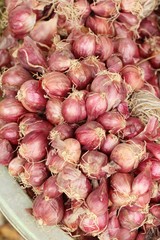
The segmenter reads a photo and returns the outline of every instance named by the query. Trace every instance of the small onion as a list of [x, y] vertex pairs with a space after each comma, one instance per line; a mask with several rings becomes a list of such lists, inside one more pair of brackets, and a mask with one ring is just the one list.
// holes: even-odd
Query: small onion
[[56, 180], [57, 178], [57, 176], [52, 176], [50, 177], [44, 182], [43, 187], [43, 195], [44, 195], [46, 200], [50, 199], [51, 198], [56, 198], [60, 196], [62, 194], [59, 191]]
[[14, 158], [10, 161], [10, 162], [8, 166], [8, 170], [10, 175], [14, 177], [18, 177], [23, 171], [24, 173], [24, 166], [26, 162], [27, 161], [19, 156], [18, 156]]
[[7, 166], [10, 162], [12, 159], [14, 155], [14, 154], [13, 150], [14, 151], [9, 141], [5, 139], [0, 139], [0, 164]]
[[20, 136], [19, 135], [19, 127], [17, 123], [13, 122], [6, 124], [2, 127], [0, 129], [0, 137], [1, 139], [5, 139], [9, 141], [10, 143], [14, 145], [18, 145], [18, 141]]

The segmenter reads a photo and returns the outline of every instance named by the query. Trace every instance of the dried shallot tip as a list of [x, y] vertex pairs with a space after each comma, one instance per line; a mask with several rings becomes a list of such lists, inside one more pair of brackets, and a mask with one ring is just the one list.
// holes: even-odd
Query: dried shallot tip
[[28, 80], [22, 84], [20, 88], [17, 93], [17, 99], [21, 102], [25, 109], [26, 109], [30, 112], [40, 113], [44, 111], [46, 106], [47, 100], [45, 96], [45, 91], [42, 89], [38, 80], [30, 79], [32, 80]]
[[46, 165], [51, 173], [56, 174], [57, 174], [63, 170], [63, 168], [67, 166], [69, 164], [65, 161], [63, 160], [65, 159], [60, 158], [60, 156], [58, 154], [55, 149], [50, 149], [47, 155], [46, 164]]
[[64, 120], [62, 113], [62, 99], [58, 98], [59, 97], [55, 97], [53, 98], [48, 100], [46, 106], [46, 110], [45, 112], [47, 120], [52, 124], [61, 124], [65, 121]]
[[126, 85], [123, 81], [119, 73], [114, 73], [107, 71], [104, 70], [104, 71], [98, 73], [98, 74], [94, 79], [91, 84], [91, 86], [90, 88], [92, 92], [105, 93], [106, 95], [107, 100], [108, 104], [107, 111], [111, 110], [111, 109], [116, 107], [122, 102], [126, 99], [127, 95], [127, 90]]
[[138, 117], [129, 117], [126, 121], [126, 125], [124, 129], [121, 130], [121, 134], [124, 139], [131, 139], [133, 138], [143, 131], [144, 127], [144, 125]]
[[97, 120], [104, 128], [104, 129], [110, 133], [111, 133], [115, 134], [119, 132], [125, 128], [127, 123], [123, 116], [118, 112], [113, 110], [113, 111], [104, 112], [104, 113], [99, 116]]
[[37, 187], [41, 186], [49, 176], [49, 172], [45, 165], [45, 163], [41, 162], [36, 163], [32, 163], [27, 162], [24, 166], [24, 172], [22, 172], [19, 176], [23, 184], [28, 187], [28, 186]]
[[24, 137], [20, 143], [19, 147], [18, 152], [21, 157], [26, 159], [29, 162], [34, 163], [32, 162], [37, 162], [41, 161], [45, 157], [47, 150], [47, 144], [48, 146], [47, 138], [46, 134], [42, 131], [38, 130], [40, 131], [33, 131], [25, 135]]
[[0, 139], [0, 164], [5, 165], [3, 166], [8, 166], [8, 165], [13, 158], [14, 156], [14, 150], [11, 144], [8, 140], [4, 139]]
[[125, 64], [130, 64], [134, 63], [139, 60], [140, 56], [138, 47], [135, 41], [130, 38], [122, 38], [118, 40], [118, 52], [120, 55], [124, 64], [127, 65]]
[[134, 65], [124, 65], [126, 66], [122, 69], [121, 74], [122, 72], [122, 76], [126, 83], [129, 85], [131, 93], [133, 91], [135, 91], [140, 90], [144, 85], [145, 81], [143, 71], [141, 68], [137, 67]]
[[11, 160], [8, 166], [8, 171], [10, 175], [14, 177], [18, 177], [23, 171], [24, 173], [24, 166], [26, 162], [26, 161], [25, 159], [20, 157], [21, 156], [17, 156]]
[[108, 195], [107, 186], [107, 182], [105, 178], [102, 178], [98, 187], [93, 190], [92, 191], [87, 197], [86, 199], [86, 203], [89, 210], [97, 216], [100, 216], [104, 214], [108, 211]]
[[106, 65], [109, 72], [118, 73], [120, 72], [123, 66], [123, 62], [122, 62], [121, 58], [115, 55], [111, 55], [106, 61]]
[[1, 69], [3, 67], [10, 67], [11, 59], [11, 57], [9, 51], [6, 49], [0, 49], [0, 65]]
[[35, 25], [31, 31], [30, 32], [30, 36], [34, 41], [39, 42], [46, 45], [51, 46], [52, 44], [52, 39], [55, 35], [57, 32], [57, 28], [58, 16], [56, 15], [55, 14], [52, 18], [46, 21], [45, 20], [41, 20], [37, 21]]
[[86, 65], [85, 62], [77, 60], [72, 60], [69, 68], [66, 74], [68, 78], [69, 78], [76, 88], [77, 89], [82, 90], [80, 89], [85, 89], [90, 82], [91, 84], [91, 82], [93, 78], [92, 73], [89, 67], [89, 66]]
[[102, 152], [106, 154], [110, 154], [116, 145], [118, 145], [120, 140], [119, 139], [115, 134], [109, 133], [110, 134], [106, 134], [105, 140], [103, 142], [100, 149], [101, 151]]
[[117, 14], [119, 10], [119, 5], [117, 0], [117, 2], [112, 0], [111, 1], [109, 0], [105, 1], [107, 0], [100, 0], [93, 2], [90, 6], [92, 11], [97, 15], [101, 17], [110, 18], [108, 17], [113, 17]]
[[88, 235], [94, 236], [94, 237], [99, 235], [101, 233], [107, 228], [108, 222], [108, 211], [103, 214], [99, 216], [96, 215], [87, 208], [84, 208], [84, 214], [80, 215], [80, 218], [79, 227], [82, 231]]
[[128, 103], [129, 103], [129, 107], [131, 110], [132, 117], [133, 116], [139, 117], [141, 121], [145, 124], [147, 124], [148, 120], [151, 118], [149, 117], [156, 117], [160, 122], [160, 99], [157, 97], [151, 92], [147, 90], [140, 90], [138, 91], [133, 93]]
[[108, 163], [108, 159], [107, 155], [101, 152], [94, 150], [92, 151], [88, 151], [82, 155], [81, 159], [80, 160], [80, 164], [79, 162], [80, 167], [85, 175], [87, 175], [88, 178], [93, 179], [100, 179], [106, 175], [106, 173], [107, 172], [103, 171], [103, 166], [104, 166]]
[[136, 168], [137, 168], [138, 164], [143, 160], [146, 154], [146, 148], [145, 143], [144, 143], [141, 141], [132, 140], [128, 140], [127, 142], [120, 143], [117, 145], [115, 147], [112, 151], [110, 157], [111, 162], [107, 164], [106, 168], [106, 172], [111, 174], [115, 172], [116, 171], [124, 173], [126, 173], [130, 172]]
[[96, 119], [107, 110], [108, 102], [107, 103], [107, 98], [105, 93], [101, 93], [91, 92], [87, 94], [86, 101], [85, 105], [86, 105], [87, 118], [90, 122], [90, 120], [94, 120]]
[[83, 145], [86, 150], [95, 150], [101, 147], [102, 144], [105, 139], [106, 134], [105, 130], [101, 124], [95, 121], [88, 121], [77, 128], [75, 132], [75, 135], [78, 141]]
[[0, 101], [0, 115], [1, 119], [7, 122], [17, 122], [20, 117], [27, 112], [27, 111], [20, 102], [16, 99], [11, 97], [12, 98], [4, 98], [4, 99]]
[[114, 26], [112, 22], [113, 21], [108, 21], [108, 19], [106, 18], [101, 17], [96, 15], [92, 16], [90, 16], [92, 15], [88, 16], [86, 22], [86, 26], [92, 30], [95, 34], [107, 35], [107, 37], [113, 37], [115, 35], [115, 31]]
[[52, 98], [57, 97], [65, 97], [70, 92], [71, 88], [71, 82], [67, 76], [63, 73], [54, 71], [47, 73], [43, 75], [42, 80], [42, 87], [45, 91], [48, 96]]
[[69, 199], [70, 198], [72, 200], [84, 200], [88, 195], [90, 191], [91, 193], [91, 187], [92, 189], [90, 182], [84, 174], [78, 169], [72, 166], [69, 165], [64, 167], [61, 172], [58, 173], [57, 178], [57, 184], [59, 188], [59, 191], [65, 193]]
[[118, 218], [119, 218], [119, 221], [122, 227], [131, 231], [135, 230], [142, 226], [146, 220], [147, 216], [147, 214], [142, 211], [144, 210], [140, 208], [134, 209], [134, 205], [133, 207], [125, 206], [126, 207], [122, 207], [120, 210]]
[[20, 136], [19, 135], [19, 127], [17, 123], [13, 122], [9, 123], [8, 123], [4, 125], [4, 126], [0, 128], [0, 137], [1, 139], [5, 139], [9, 141], [10, 143], [14, 145], [18, 145], [18, 141]]
[[59, 192], [59, 190], [57, 184], [57, 180], [56, 182], [57, 176], [55, 175], [54, 177], [54, 175], [50, 177], [44, 182], [43, 187], [43, 195], [44, 195], [46, 200], [49, 200], [51, 198], [56, 198], [58, 197], [63, 193]]
[[105, 61], [112, 55], [114, 48], [114, 46], [112, 42], [109, 38], [102, 35], [99, 35], [96, 39], [96, 44], [95, 55], [99, 57], [100, 60], [104, 62]]
[[8, 22], [10, 30], [14, 37], [18, 39], [23, 39], [23, 37], [29, 33], [32, 29], [36, 23], [36, 15], [31, 8], [24, 3], [20, 3], [22, 4], [18, 5], [13, 9], [9, 11], [8, 18]]
[[31, 74], [29, 72], [19, 65], [16, 65], [11, 67], [1, 75], [0, 84], [2, 88], [3, 91], [10, 90], [15, 92], [16, 93], [19, 89], [22, 84], [26, 81], [31, 79]]
[[85, 103], [85, 98], [87, 91], [85, 90], [77, 91], [79, 90], [73, 90], [73, 92], [63, 101], [62, 106], [62, 115], [64, 119], [66, 122], [71, 124], [73, 123], [77, 123], [82, 121], [86, 119], [87, 115]]
[[52, 198], [47, 201], [46, 200], [42, 193], [41, 195], [37, 196], [33, 203], [33, 207], [32, 212], [33, 215], [36, 219], [40, 225], [46, 225], [50, 226], [57, 225], [62, 220], [64, 213], [64, 209], [62, 197], [54, 198]]
[[90, 56], [88, 57], [83, 59], [82, 62], [83, 63], [89, 68], [91, 76], [92, 76], [92, 79], [94, 79], [99, 72], [102, 71], [106, 70], [105, 63], [102, 62], [102, 60], [101, 62], [97, 56]]
[[17, 59], [20, 64], [26, 69], [30, 71], [35, 72], [44, 73], [44, 72], [47, 67], [47, 62], [43, 52], [40, 48], [36, 42], [37, 41], [32, 40], [29, 36], [25, 36], [24, 39], [23, 43], [19, 49], [18, 50], [17, 55]]
[[136, 0], [132, 1], [122, 0], [121, 3], [121, 10], [125, 12], [129, 12], [136, 16], [137, 16], [137, 18], [141, 20], [142, 19], [149, 16], [152, 13], [154, 9], [156, 9], [158, 5], [158, 1], [153, 2], [152, 0], [142, 1], [134, 1]]

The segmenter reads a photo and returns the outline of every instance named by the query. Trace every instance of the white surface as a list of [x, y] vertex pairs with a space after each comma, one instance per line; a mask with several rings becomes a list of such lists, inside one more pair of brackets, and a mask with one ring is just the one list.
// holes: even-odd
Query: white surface
[[55, 226], [51, 227], [45, 226], [40, 226], [36, 221], [26, 210], [27, 208], [31, 208], [32, 204], [32, 202], [25, 192], [21, 189], [19, 185], [8, 173], [6, 167], [0, 165], [0, 209], [1, 211], [8, 220], [21, 235], [27, 240], [74, 240], [60, 229], [60, 228]]

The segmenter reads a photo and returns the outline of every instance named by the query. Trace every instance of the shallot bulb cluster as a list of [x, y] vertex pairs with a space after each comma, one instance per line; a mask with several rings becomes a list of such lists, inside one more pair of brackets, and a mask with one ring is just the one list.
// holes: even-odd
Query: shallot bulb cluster
[[138, 0], [79, 0], [33, 1], [5, 0], [0, 17], [0, 30], [2, 34], [0, 41], [0, 164], [7, 168], [10, 175], [14, 177], [33, 201], [31, 213], [39, 224], [51, 226], [57, 225], [76, 240], [137, 240], [153, 239], [160, 231], [160, 102], [159, 72], [160, 66], [160, 30], [159, 26], [160, 0]]

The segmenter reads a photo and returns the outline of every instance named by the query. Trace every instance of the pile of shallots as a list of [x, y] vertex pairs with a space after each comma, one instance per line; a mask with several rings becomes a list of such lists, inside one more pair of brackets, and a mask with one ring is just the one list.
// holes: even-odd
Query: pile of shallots
[[160, 60], [160, 35], [159, 0], [61, 0], [5, 0], [5, 7], [2, 13], [1, 26], [4, 32], [0, 38], [0, 82], [2, 98], [0, 102], [0, 163], [8, 168], [9, 174], [15, 178], [33, 200], [32, 214], [40, 224], [49, 226], [58, 225], [74, 238], [81, 239], [118, 240], [137, 240], [152, 239], [159, 235], [160, 221], [160, 89], [159, 82]]

